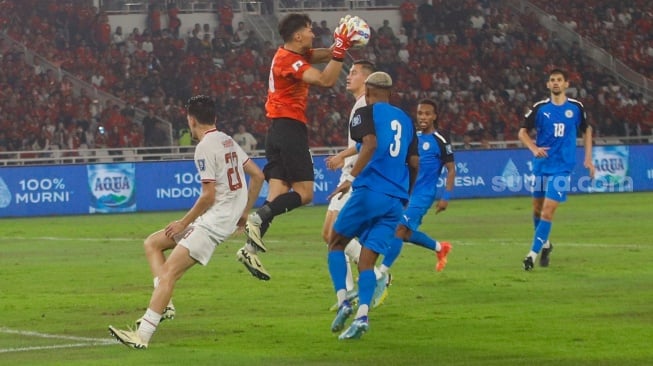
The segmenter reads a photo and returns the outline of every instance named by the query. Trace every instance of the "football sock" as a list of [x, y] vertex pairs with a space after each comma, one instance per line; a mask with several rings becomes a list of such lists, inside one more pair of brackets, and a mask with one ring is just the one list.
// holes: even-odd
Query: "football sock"
[[369, 309], [369, 306], [367, 305], [360, 305], [358, 308], [355, 318], [356, 319], [358, 319], [364, 316], [366, 317], [368, 313]]
[[329, 270], [336, 294], [337, 294], [339, 290], [346, 290], [346, 273], [347, 271], [346, 266], [347, 266], [344, 251], [329, 251], [328, 256], [328, 266]]
[[[373, 268], [373, 269], [375, 276], [376, 280], [380, 279], [382, 277], [383, 273], [376, 267]], [[360, 278], [360, 273], [359, 275], [359, 280]], [[360, 292], [360, 289], [359, 290]]]
[[298, 192], [291, 191], [278, 196], [271, 202], [266, 205], [262, 206], [257, 212], [263, 221], [271, 220], [272, 217], [288, 212], [302, 205], [301, 198]]
[[390, 240], [390, 244], [385, 254], [383, 259], [382, 264], [389, 268], [391, 267], [398, 257], [400, 253], [403, 246], [403, 240], [398, 238], [394, 237]]
[[535, 231], [531, 250], [536, 253], [539, 253], [542, 247], [545, 243], [548, 240], [552, 224], [551, 221], [544, 220], [542, 219], [538, 225]]
[[[368, 269], [361, 272], [360, 271], [358, 284], [359, 290], [359, 311], [361, 311], [361, 307], [365, 306], [368, 308], [372, 300], [373, 295], [376, 287], [376, 277], [372, 269]], [[359, 316], [366, 315], [367, 311], [365, 309], [365, 314], [359, 315], [357, 313], [357, 317]]]
[[346, 278], [346, 291], [350, 291], [354, 289], [354, 283], [352, 270], [350, 260], [348, 256], [345, 256], [346, 262], [346, 267], [347, 271]]
[[245, 250], [248, 252], [253, 254], [257, 254], [258, 250], [258, 248], [249, 240], [248, 240], [245, 246]]
[[342, 289], [341, 289], [336, 292], [336, 293], [338, 308], [346, 299], [346, 290]]
[[350, 240], [350, 241], [346, 246], [344, 251], [347, 256], [356, 264], [357, 264], [359, 259], [362, 246], [361, 245], [359, 241], [355, 238], [354, 238]]
[[540, 216], [533, 215], [533, 219], [534, 229], [538, 229], [537, 228], [539, 224], [541, 219]]
[[415, 244], [434, 251], [439, 251], [438, 244], [436, 241], [424, 233], [419, 231], [413, 231], [410, 238], [409, 237], [408, 242]]
[[381, 273], [387, 273], [389, 270], [389, 266], [388, 268], [385, 264], [381, 264], [378, 268], [378, 271]]
[[145, 314], [142, 318], [143, 320], [140, 324], [137, 332], [142, 341], [147, 344], [149, 342], [159, 323], [162, 315], [157, 313], [148, 307]]

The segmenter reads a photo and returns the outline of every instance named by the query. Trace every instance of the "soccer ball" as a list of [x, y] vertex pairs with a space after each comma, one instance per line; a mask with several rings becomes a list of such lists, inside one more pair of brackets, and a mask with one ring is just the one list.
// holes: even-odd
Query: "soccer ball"
[[369, 26], [367, 22], [361, 18], [357, 16], [353, 16], [348, 20], [347, 25], [347, 29], [354, 29], [355, 33], [352, 37], [352, 48], [362, 48], [366, 46], [370, 39], [371, 35], [371, 31]]

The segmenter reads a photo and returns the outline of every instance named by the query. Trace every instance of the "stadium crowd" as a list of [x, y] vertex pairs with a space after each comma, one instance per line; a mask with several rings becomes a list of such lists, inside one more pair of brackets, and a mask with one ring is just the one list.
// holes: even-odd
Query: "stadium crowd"
[[[261, 148], [267, 125], [263, 109], [273, 45], [260, 39], [242, 23], [232, 26], [233, 12], [227, 3], [219, 0], [215, 23], [187, 25], [179, 22], [178, 9], [161, 1], [152, 1], [146, 26], [125, 30], [110, 26], [107, 15], [85, 0], [50, 1], [26, 0], [18, 2], [0, 0], [0, 26], [7, 35], [78, 78], [127, 102], [125, 109], [108, 102], [103, 106], [87, 95], [73, 93], [71, 81], [41, 68], [36, 57], [34, 66], [25, 64], [22, 49], [2, 43], [0, 69], [0, 151], [155, 146], [171, 145], [155, 116], [172, 122], [176, 138], [186, 139], [184, 102], [193, 94], [209, 94], [218, 102], [218, 127], [231, 135], [244, 128], [255, 136]], [[431, 97], [440, 103], [441, 127], [466, 148], [490, 141], [515, 140], [524, 111], [535, 101], [547, 96], [540, 86], [551, 67], [567, 68], [571, 77], [571, 96], [582, 100], [598, 136], [650, 135], [653, 124], [653, 103], [618, 83], [609, 74], [583, 56], [578, 45], [566, 46], [537, 23], [531, 15], [521, 15], [490, 0], [435, 0], [418, 4], [407, 0], [398, 10], [402, 27], [396, 30], [386, 22], [375, 30], [367, 48], [350, 51], [352, 58], [369, 58], [396, 80], [397, 90], [391, 102], [411, 112], [420, 98]], [[653, 63], [653, 40], [650, 32], [653, 7], [650, 2], [639, 0], [623, 1], [601, 0], [587, 13], [584, 1], [535, 1], [554, 16], [602, 46], [649, 78]], [[311, 88], [308, 111], [310, 146], [344, 146], [346, 142], [346, 106], [353, 104], [342, 85], [329, 89]], [[315, 47], [330, 46], [333, 25], [314, 18]], [[150, 111], [145, 118], [136, 121], [134, 108]], [[600, 26], [613, 17], [612, 28]], [[169, 17], [163, 28], [159, 16]]]

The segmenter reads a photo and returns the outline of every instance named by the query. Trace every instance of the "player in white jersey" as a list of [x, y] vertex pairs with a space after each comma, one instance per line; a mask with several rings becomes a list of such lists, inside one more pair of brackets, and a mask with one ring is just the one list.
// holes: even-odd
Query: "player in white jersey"
[[[145, 252], [155, 279], [155, 288], [144, 316], [139, 319], [137, 330], [121, 330], [109, 325], [110, 333], [122, 343], [136, 349], [145, 349], [167, 309], [172, 306], [171, 299], [174, 286], [187, 270], [196, 264], [207, 265], [216, 246], [223, 242], [239, 227], [244, 227], [248, 213], [252, 208], [257, 198], [264, 179], [262, 171], [247, 155], [230, 136], [218, 131], [215, 127], [216, 115], [215, 103], [208, 96], [194, 96], [187, 102], [187, 120], [192, 136], [199, 140], [195, 150], [194, 160], [202, 185], [201, 193], [192, 208], [179, 220], [173, 221], [163, 229], [151, 234], [144, 242]], [[250, 176], [249, 189], [245, 178], [245, 174]], [[167, 259], [163, 252], [172, 249]]]
[[[348, 75], [346, 89], [357, 99], [350, 112], [348, 122], [352, 119], [356, 110], [366, 105], [365, 95], [365, 79], [376, 70], [372, 62], [365, 60], [358, 60], [353, 63]], [[352, 153], [355, 149], [356, 144], [348, 132], [348, 149], [337, 155], [326, 159], [327, 165], [330, 169], [342, 168], [338, 186], [345, 181], [352, 179], [350, 172], [353, 167], [358, 155]], [[329, 204], [323, 225], [322, 235], [325, 242], [329, 240], [333, 225], [340, 211], [351, 195], [351, 189], [343, 194], [334, 196], [330, 199]], [[347, 263], [347, 272], [346, 283], [348, 300], [353, 300], [357, 297], [351, 265], [351, 261], [356, 264], [360, 255], [361, 245], [355, 237], [345, 248]], [[376, 307], [380, 305], [387, 295], [386, 288], [388, 277], [377, 271], [377, 280], [380, 285], [373, 299], [372, 306]], [[337, 303], [331, 307], [332, 312], [337, 310]]]

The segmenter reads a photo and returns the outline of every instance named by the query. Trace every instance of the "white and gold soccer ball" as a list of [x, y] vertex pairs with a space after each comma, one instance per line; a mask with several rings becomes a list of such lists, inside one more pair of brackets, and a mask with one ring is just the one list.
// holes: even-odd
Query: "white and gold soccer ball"
[[347, 30], [355, 29], [355, 33], [352, 37], [352, 48], [361, 48], [365, 47], [368, 43], [370, 39], [371, 35], [371, 31], [369, 26], [367, 22], [363, 19], [357, 16], [352, 16], [347, 21]]

